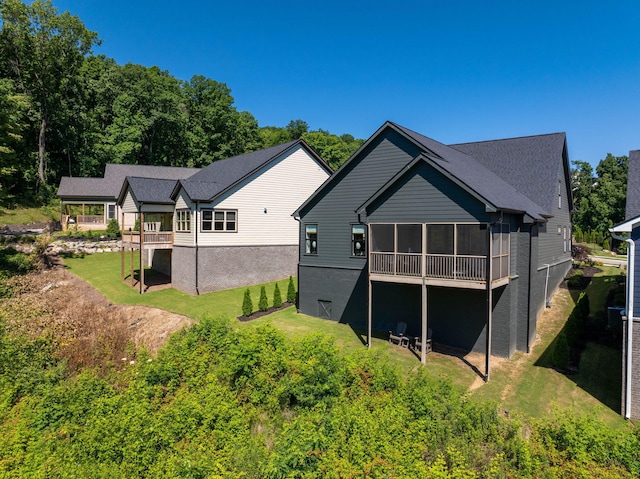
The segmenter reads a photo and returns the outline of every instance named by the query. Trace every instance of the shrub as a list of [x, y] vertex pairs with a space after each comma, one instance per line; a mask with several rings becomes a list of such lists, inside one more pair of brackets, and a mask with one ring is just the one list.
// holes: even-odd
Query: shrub
[[605, 238], [603, 242], [603, 249], [608, 250], [612, 249], [611, 248], [609, 238]]
[[264, 285], [262, 286], [261, 287], [260, 296], [259, 300], [258, 307], [260, 311], [267, 311], [268, 307], [268, 301], [266, 293], [266, 289]]
[[591, 254], [591, 250], [587, 247], [582, 245], [576, 245], [574, 244], [571, 251], [574, 261], [582, 262], [587, 260], [589, 255]]
[[106, 232], [107, 236], [112, 237], [110, 238], [115, 238], [120, 236], [120, 231], [118, 223], [116, 219], [112, 218], [109, 222], [107, 226]]
[[292, 277], [290, 275], [289, 279], [287, 295], [287, 302], [291, 303], [295, 303], [296, 301], [296, 292]]
[[247, 317], [251, 315], [253, 311], [253, 305], [251, 297], [249, 288], [247, 288], [245, 292], [243, 301], [242, 310], [243, 316]]
[[276, 308], [280, 308], [282, 305], [282, 299], [278, 284], [276, 282], [274, 290], [273, 303], [273, 307]]

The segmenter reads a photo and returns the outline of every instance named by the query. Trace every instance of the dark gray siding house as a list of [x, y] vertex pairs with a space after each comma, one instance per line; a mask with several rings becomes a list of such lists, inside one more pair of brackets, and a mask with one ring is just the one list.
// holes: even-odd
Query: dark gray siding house
[[615, 233], [624, 233], [628, 244], [627, 265], [627, 272], [626, 312], [623, 318], [622, 358], [622, 380], [621, 411], [623, 416], [628, 419], [640, 419], [640, 263], [637, 247], [640, 243], [640, 150], [633, 150], [629, 155], [625, 221], [609, 230], [619, 239], [625, 239]]
[[306, 314], [368, 328], [369, 340], [373, 330], [390, 331], [400, 321], [407, 323], [407, 334], [425, 338], [427, 328], [433, 331], [433, 342], [470, 351], [489, 351], [495, 355], [509, 357], [518, 350], [528, 351], [535, 337], [537, 316], [570, 267], [570, 211], [572, 206], [565, 135], [561, 133], [498, 141], [447, 146], [388, 121], [312, 196], [294, 214], [300, 221], [299, 310]]

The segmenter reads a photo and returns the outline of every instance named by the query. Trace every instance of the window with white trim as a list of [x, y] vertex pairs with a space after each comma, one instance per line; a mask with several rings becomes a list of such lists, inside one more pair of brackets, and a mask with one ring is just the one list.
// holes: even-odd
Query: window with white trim
[[206, 232], [237, 232], [237, 210], [201, 210], [201, 231]]
[[237, 232], [237, 212], [234, 210], [214, 210], [214, 231]]
[[116, 216], [116, 205], [114, 204], [111, 204], [107, 205], [107, 219], [110, 220], [115, 218]]
[[176, 210], [175, 219], [175, 232], [191, 232], [191, 214], [190, 210], [186, 209]]
[[352, 236], [352, 256], [366, 256], [366, 226], [362, 224], [353, 224], [352, 227], [351, 238]]

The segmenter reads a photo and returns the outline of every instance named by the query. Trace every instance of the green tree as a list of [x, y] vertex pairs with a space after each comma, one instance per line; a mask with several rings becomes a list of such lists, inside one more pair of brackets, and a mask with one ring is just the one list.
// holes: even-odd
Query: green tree
[[27, 100], [25, 96], [16, 93], [13, 83], [10, 79], [0, 79], [0, 204], [4, 204], [13, 199], [15, 193], [19, 193], [16, 186], [19, 181], [21, 170], [27, 167], [20, 158], [16, 150], [20, 148], [23, 139], [22, 132], [24, 127], [23, 122], [23, 115], [27, 107]]
[[290, 276], [289, 278], [287, 294], [287, 302], [292, 304], [296, 303], [296, 291], [292, 277]]
[[243, 316], [247, 317], [251, 315], [253, 311], [253, 305], [249, 288], [248, 287], [245, 291], [244, 295], [242, 308]]
[[37, 131], [37, 148], [37, 177], [39, 185], [46, 188], [48, 180], [47, 173], [47, 134], [51, 123], [56, 121], [57, 112], [63, 109], [65, 99], [72, 95], [78, 72], [86, 56], [90, 53], [93, 46], [99, 43], [97, 34], [87, 29], [79, 18], [67, 12], [59, 14], [50, 0], [37, 0], [28, 5], [18, 0], [4, 0], [0, 5], [2, 28], [0, 32], [0, 49], [4, 54], [5, 63], [2, 73], [15, 81], [16, 89], [29, 97]]
[[343, 164], [362, 144], [364, 140], [356, 140], [350, 135], [346, 135], [338, 136], [327, 131], [321, 129], [305, 133], [302, 137], [334, 170]]
[[607, 232], [607, 228], [624, 220], [626, 197], [626, 187], [628, 164], [628, 157], [624, 156], [617, 157], [607, 153], [607, 157], [600, 161], [596, 169], [595, 178], [591, 165], [582, 161], [572, 162], [575, 166], [571, 174], [571, 179], [575, 210], [573, 214], [573, 223], [584, 232], [591, 231], [602, 234]]
[[264, 285], [261, 288], [259, 301], [258, 306], [259, 310], [262, 311], [267, 311], [268, 307], [268, 301], [266, 293], [266, 289]]
[[282, 305], [282, 299], [280, 290], [278, 285], [276, 282], [274, 290], [273, 303], [273, 307], [276, 308], [280, 308]]
[[296, 140], [302, 138], [305, 133], [308, 132], [309, 128], [308, 124], [302, 120], [298, 119], [296, 120], [291, 120], [285, 128], [287, 132], [289, 137], [289, 141]]
[[192, 76], [190, 81], [182, 86], [189, 118], [190, 166], [206, 166], [216, 160], [227, 158], [258, 149], [260, 145], [257, 122], [249, 112], [238, 112], [233, 105], [234, 99], [231, 94], [231, 90], [224, 84], [200, 75]]

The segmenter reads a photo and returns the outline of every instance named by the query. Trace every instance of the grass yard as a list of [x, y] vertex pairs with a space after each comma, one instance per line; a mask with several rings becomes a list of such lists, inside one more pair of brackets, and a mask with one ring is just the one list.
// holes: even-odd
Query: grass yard
[[[552, 307], [543, 312], [538, 323], [537, 340], [530, 354], [518, 353], [508, 360], [492, 357], [491, 380], [485, 384], [469, 363], [473, 363], [480, 371], [484, 371], [484, 356], [476, 355], [471, 359], [436, 353], [428, 354], [426, 367], [435, 375], [447, 377], [455, 384], [471, 391], [474, 396], [495, 401], [500, 409], [532, 417], [546, 416], [556, 408], [594, 415], [614, 428], [627, 427], [619, 412], [621, 377], [620, 351], [590, 342], [582, 356], [579, 373], [571, 375], [561, 374], [551, 367], [549, 357], [552, 343], [564, 326], [567, 318], [575, 305], [576, 295], [566, 289], [560, 289], [554, 294]], [[245, 288], [216, 292], [193, 296], [170, 289], [141, 294], [120, 280], [120, 253], [103, 253], [66, 259], [65, 264], [68, 269], [101, 291], [111, 302], [151, 306], [182, 314], [197, 319], [206, 316], [226, 315], [233, 318], [241, 314], [242, 300]], [[238, 328], [252, 327], [262, 323], [270, 323], [289, 336], [320, 331], [335, 338], [337, 346], [346, 352], [365, 351], [365, 332], [347, 325], [299, 314], [292, 307], [246, 322], [238, 322]], [[407, 373], [420, 367], [419, 359], [409, 350], [390, 345], [383, 336], [372, 340], [372, 351], [390, 359], [400, 371]], [[615, 276], [621, 273], [619, 269], [603, 267], [587, 289], [593, 314], [603, 302], [610, 287], [616, 283]], [[259, 298], [260, 284], [250, 288], [255, 310]], [[286, 297], [288, 279], [278, 282], [282, 295]], [[274, 282], [266, 285], [268, 299], [272, 301]]]
[[59, 206], [50, 206], [27, 208], [22, 208], [10, 209], [0, 208], [0, 226], [15, 224], [25, 224], [47, 222], [56, 221], [60, 219]]

